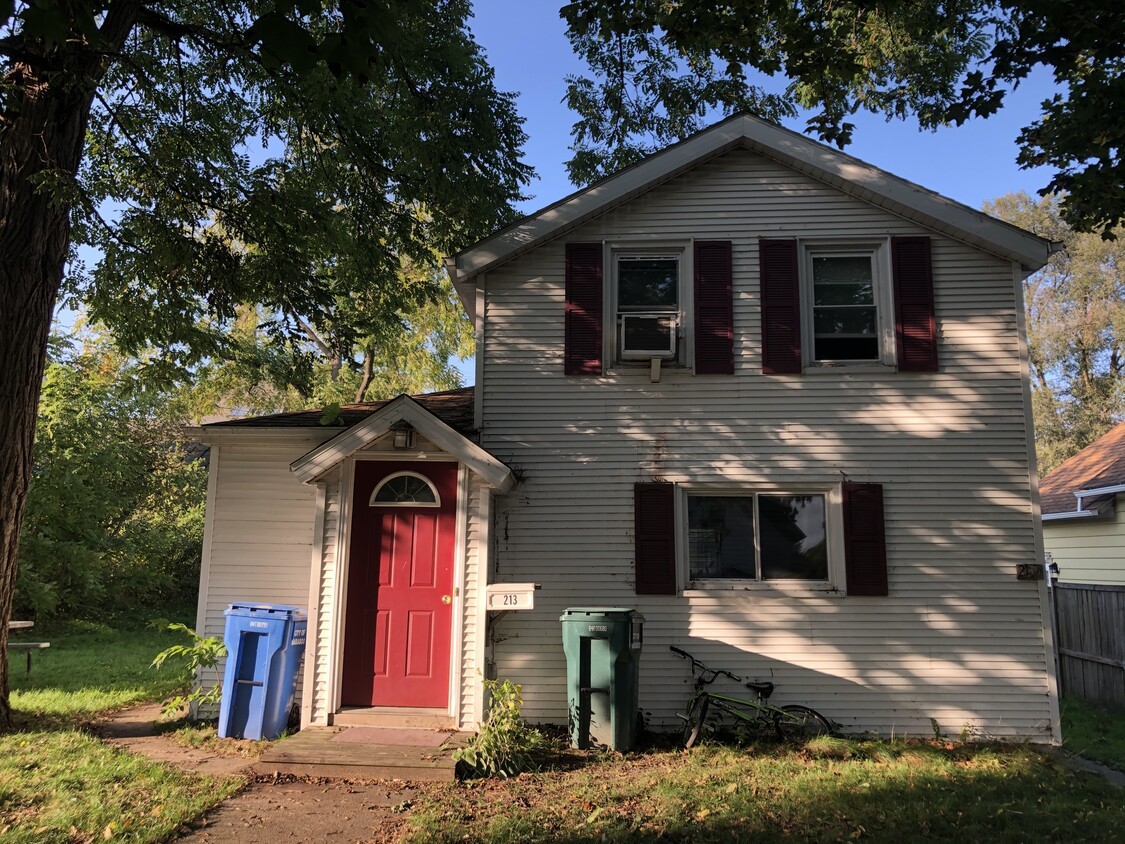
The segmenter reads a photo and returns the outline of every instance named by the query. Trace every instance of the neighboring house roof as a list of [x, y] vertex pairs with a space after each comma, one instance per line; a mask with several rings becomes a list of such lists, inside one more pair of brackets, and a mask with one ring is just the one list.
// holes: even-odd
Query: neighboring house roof
[[[1125, 423], [1121, 423], [1093, 443], [1052, 470], [1040, 481], [1041, 508], [1044, 518], [1079, 518], [1097, 515], [1101, 506], [1113, 501], [1118, 486], [1125, 492]], [[1092, 493], [1083, 496], [1080, 509], [1076, 494], [1082, 492]]]
[[748, 114], [737, 114], [646, 158], [637, 164], [586, 187], [488, 237], [446, 261], [446, 268], [468, 313], [474, 316], [476, 303], [473, 278], [641, 194], [707, 160], [737, 148], [743, 148], [801, 172], [878, 207], [1018, 264], [1027, 272], [1044, 266], [1053, 248], [1051, 242], [947, 198], [805, 136]]
[[[329, 428], [350, 428], [387, 406], [392, 400], [360, 403], [342, 406], [335, 422], [327, 426], [320, 424], [326, 413], [322, 408], [229, 420], [203, 425], [204, 430], [219, 428], [294, 428], [306, 427], [320, 429]], [[417, 395], [409, 397], [453, 429], [464, 435], [474, 435], [474, 387]]]

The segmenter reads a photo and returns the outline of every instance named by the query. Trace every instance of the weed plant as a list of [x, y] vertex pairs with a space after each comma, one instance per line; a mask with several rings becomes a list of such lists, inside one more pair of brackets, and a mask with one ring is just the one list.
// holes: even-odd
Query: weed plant
[[548, 749], [550, 742], [542, 732], [526, 724], [521, 717], [522, 701], [522, 687], [509, 681], [484, 680], [484, 686], [491, 699], [489, 712], [478, 734], [471, 739], [466, 747], [454, 751], [453, 755], [462, 776], [481, 777], [511, 777], [523, 772], [535, 770], [539, 767], [539, 756]]

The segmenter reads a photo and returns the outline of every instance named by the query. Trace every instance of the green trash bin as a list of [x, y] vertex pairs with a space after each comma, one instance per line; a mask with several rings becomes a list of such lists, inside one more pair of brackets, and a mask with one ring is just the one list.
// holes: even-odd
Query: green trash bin
[[639, 662], [643, 639], [643, 617], [635, 610], [623, 608], [567, 608], [561, 617], [563, 645], [567, 661], [568, 715], [572, 745], [583, 750], [597, 744], [620, 752], [632, 748], [636, 739], [639, 696]]

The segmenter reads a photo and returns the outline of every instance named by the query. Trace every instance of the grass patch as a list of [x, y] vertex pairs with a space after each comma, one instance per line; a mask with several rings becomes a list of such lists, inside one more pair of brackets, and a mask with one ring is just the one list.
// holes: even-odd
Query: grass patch
[[709, 744], [689, 752], [667, 751], [605, 759], [594, 768], [519, 776], [511, 781], [453, 785], [433, 790], [412, 814], [409, 840], [432, 842], [471, 840], [495, 842], [554, 841], [708, 841], [792, 839], [812, 841], [867, 840], [897, 842], [906, 837], [913, 841], [985, 840], [989, 841], [1114, 840], [1125, 825], [1125, 812], [1119, 792], [1098, 778], [1078, 776], [1029, 746], [935, 746], [922, 742], [833, 741], [802, 748], [757, 745], [754, 753]]
[[1121, 771], [1125, 771], [1125, 712], [1104, 709], [1083, 701], [1074, 699], [1062, 699], [1060, 705], [1065, 750], [1102, 763]]
[[157, 842], [239, 788], [242, 781], [196, 776], [114, 749], [81, 731], [15, 733], [0, 738], [0, 839], [9, 842], [36, 842], [40, 844], [108, 839], [135, 842]]
[[110, 747], [81, 729], [105, 712], [136, 703], [163, 700], [180, 690], [183, 681], [171, 667], [159, 672], [149, 667], [155, 654], [169, 645], [170, 637], [157, 629], [137, 626], [117, 630], [106, 624], [78, 622], [27, 631], [24, 640], [51, 641], [51, 648], [35, 654], [31, 675], [25, 675], [20, 658], [11, 662], [12, 705], [20, 732], [0, 736], [0, 840], [15, 842], [161, 841], [241, 787], [243, 779], [196, 776]]

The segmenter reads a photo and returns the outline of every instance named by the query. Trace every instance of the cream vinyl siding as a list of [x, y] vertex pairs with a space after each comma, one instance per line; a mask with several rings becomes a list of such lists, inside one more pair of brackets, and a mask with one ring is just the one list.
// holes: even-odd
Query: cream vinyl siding
[[[1016, 564], [1037, 561], [1012, 264], [947, 239], [744, 150], [718, 157], [486, 275], [485, 324], [481, 385], [483, 447], [522, 472], [522, 484], [495, 502], [492, 544], [497, 579], [542, 582], [534, 611], [506, 616], [495, 649], [498, 676], [523, 683], [526, 718], [566, 723], [566, 689], [559, 615], [568, 606], [633, 606], [647, 617], [641, 669], [641, 705], [654, 725], [672, 727], [690, 692], [688, 665], [667, 651], [674, 643], [723, 668], [778, 683], [775, 702], [810, 704], [852, 732], [932, 734], [932, 722], [954, 736], [966, 728], [994, 735], [1050, 740], [1052, 727], [1040, 584], [1016, 581]], [[655, 479], [759, 491], [834, 486], [843, 480], [882, 483], [884, 490], [890, 597], [696, 591], [669, 598], [634, 595], [633, 482]], [[930, 235], [941, 370], [935, 374], [825, 370], [798, 376], [762, 376], [758, 282], [758, 237], [882, 239], [894, 235]], [[647, 368], [619, 369], [599, 378], [563, 375], [564, 241], [644, 242], [661, 238], [730, 239], [733, 243], [735, 375], [699, 376], [667, 366], [657, 384], [650, 383]]]
[[1060, 567], [1060, 582], [1087, 584], [1125, 585], [1125, 518], [1122, 514], [1123, 496], [1116, 495], [1113, 515], [1108, 517], [1044, 522], [1043, 529], [1045, 547]]
[[[210, 534], [204, 557], [198, 625], [204, 635], [223, 637], [225, 630], [224, 610], [235, 601], [289, 604], [308, 609], [313, 544], [316, 525], [316, 487], [303, 485], [291, 475], [289, 464], [324, 440], [295, 434], [291, 437], [266, 436], [259, 438], [241, 431], [237, 443], [227, 436], [218, 448], [213, 500], [208, 501], [207, 522]], [[301, 700], [301, 670], [296, 700]], [[204, 685], [210, 685], [214, 677], [203, 676]]]
[[320, 567], [317, 590], [318, 600], [315, 636], [310, 632], [310, 655], [314, 660], [314, 686], [311, 716], [311, 724], [326, 725], [333, 710], [328, 689], [329, 668], [333, 653], [331, 646], [334, 628], [338, 620], [334, 602], [334, 595], [341, 581], [338, 563], [338, 544], [340, 537], [340, 517], [341, 499], [340, 495], [341, 473], [338, 467], [325, 479], [325, 507], [322, 540], [319, 557]]
[[461, 692], [458, 722], [463, 729], [472, 729], [482, 716], [478, 709], [483, 670], [480, 662], [484, 644], [484, 627], [483, 590], [486, 582], [484, 568], [485, 550], [482, 546], [483, 533], [480, 516], [481, 496], [489, 495], [488, 488], [474, 475], [470, 474], [468, 484], [467, 534], [462, 600], [463, 608], [460, 675]]

